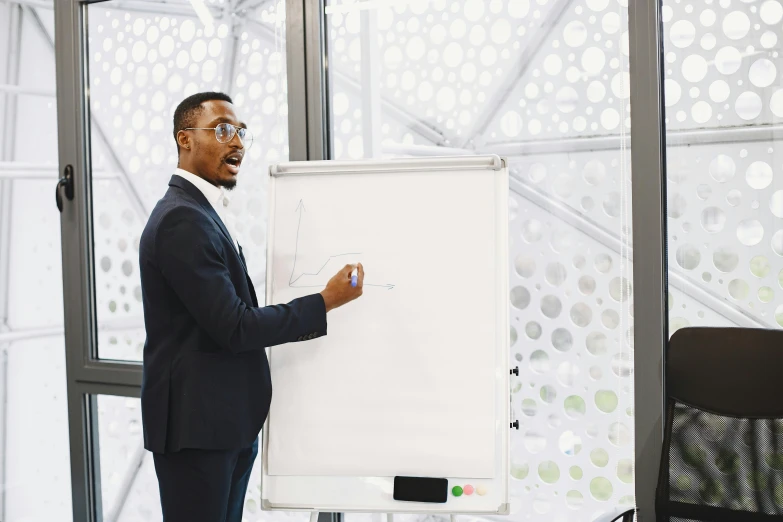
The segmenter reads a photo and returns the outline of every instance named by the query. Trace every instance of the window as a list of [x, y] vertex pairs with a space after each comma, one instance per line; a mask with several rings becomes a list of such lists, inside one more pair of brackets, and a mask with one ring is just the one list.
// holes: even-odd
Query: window
[[783, 231], [783, 185], [781, 148], [777, 146], [779, 125], [783, 116], [783, 85], [779, 76], [783, 68], [780, 53], [779, 31], [783, 5], [777, 0], [752, 3], [722, 1], [690, 5], [667, 1], [663, 5], [668, 174], [669, 334], [684, 326], [740, 326], [766, 328], [783, 328]]
[[521, 429], [513, 432], [511, 454], [512, 518], [520, 520], [579, 520], [618, 504], [634, 505], [632, 291], [629, 135], [630, 131], [627, 3], [614, 0], [448, 2], [439, 0], [376, 6], [330, 1], [326, 6], [332, 155], [337, 159], [376, 157], [495, 153], [509, 158], [511, 171], [511, 257], [510, 294], [512, 359], [521, 371], [512, 388], [512, 404]]

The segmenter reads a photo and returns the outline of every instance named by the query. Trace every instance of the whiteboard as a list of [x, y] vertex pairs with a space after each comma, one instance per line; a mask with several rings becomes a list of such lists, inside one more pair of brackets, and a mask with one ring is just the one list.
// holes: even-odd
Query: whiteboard
[[[273, 385], [272, 403], [263, 433], [262, 466], [262, 506], [266, 509], [329, 511], [397, 512], [504, 513], [508, 510], [509, 356], [507, 229], [508, 173], [505, 161], [495, 155], [343, 162], [293, 162], [270, 166], [266, 304], [284, 303], [322, 289], [331, 276], [347, 263], [362, 262], [365, 268], [364, 292], [360, 298], [327, 314], [328, 335], [302, 342], [268, 348]], [[481, 488], [483, 495], [449, 496], [445, 505], [393, 501], [393, 477], [398, 475], [449, 478], [449, 486]]]

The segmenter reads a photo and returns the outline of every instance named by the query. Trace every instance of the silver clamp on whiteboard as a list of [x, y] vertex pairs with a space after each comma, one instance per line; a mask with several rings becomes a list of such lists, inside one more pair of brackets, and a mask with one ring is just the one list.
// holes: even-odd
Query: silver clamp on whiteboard
[[269, 166], [269, 175], [274, 177], [298, 175], [390, 173], [414, 172], [451, 171], [484, 169], [498, 171], [506, 167], [507, 163], [506, 159], [496, 155], [466, 156], [445, 156], [428, 158], [426, 165], [423, 165], [420, 158], [394, 158], [380, 162], [376, 160], [362, 160], [340, 161], [330, 160], [286, 162]]

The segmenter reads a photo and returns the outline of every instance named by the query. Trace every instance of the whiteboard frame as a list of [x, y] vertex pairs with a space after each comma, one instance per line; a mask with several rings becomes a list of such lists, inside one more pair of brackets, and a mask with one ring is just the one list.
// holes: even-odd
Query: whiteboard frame
[[[265, 485], [270, 485], [276, 477], [268, 475], [268, 439], [269, 415], [263, 424], [261, 456], [261, 509], [267, 511], [320, 512], [338, 512], [434, 514], [505, 515], [510, 514], [509, 484], [511, 411], [510, 396], [510, 372], [509, 307], [507, 301], [509, 286], [508, 203], [508, 160], [496, 155], [478, 156], [452, 156], [417, 158], [397, 158], [384, 160], [328, 161], [296, 161], [269, 166], [267, 243], [266, 252], [267, 263], [266, 276], [265, 303], [270, 305], [273, 268], [273, 253], [270, 245], [274, 245], [276, 185], [277, 178], [288, 176], [414, 172], [483, 170], [501, 172], [495, 184], [497, 233], [506, 240], [496, 242], [496, 269], [501, 276], [496, 295], [497, 354], [496, 363], [496, 461], [499, 465], [492, 480], [500, 483], [500, 498], [497, 508], [481, 509], [455, 509], [447, 503], [439, 504], [399, 502], [399, 507], [359, 507], [342, 504], [309, 503], [305, 504], [273, 503], [264, 497]], [[353, 481], [357, 484], [380, 482], [388, 489], [393, 477], [342, 477], [327, 478], [346, 482]], [[285, 479], [316, 482], [328, 477], [291, 477]], [[453, 499], [450, 493], [453, 478], [449, 477], [449, 500]], [[271, 347], [265, 351], [271, 362]]]

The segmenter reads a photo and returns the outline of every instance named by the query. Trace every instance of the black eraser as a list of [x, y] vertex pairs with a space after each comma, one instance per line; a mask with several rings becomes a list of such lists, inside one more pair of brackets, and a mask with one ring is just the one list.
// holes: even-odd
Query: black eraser
[[447, 501], [448, 489], [448, 480], [444, 478], [396, 476], [394, 478], [394, 489], [393, 496], [394, 500], [404, 501], [434, 503], [444, 503]]

